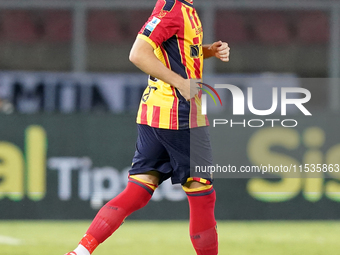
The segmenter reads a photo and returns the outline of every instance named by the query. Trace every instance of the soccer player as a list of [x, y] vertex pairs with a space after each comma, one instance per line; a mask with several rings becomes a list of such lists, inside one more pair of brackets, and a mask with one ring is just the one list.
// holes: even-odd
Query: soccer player
[[207, 129], [208, 121], [205, 115], [201, 115], [201, 93], [197, 88], [196, 81], [202, 79], [203, 59], [214, 56], [223, 61], [229, 61], [229, 48], [227, 43], [219, 41], [209, 45], [202, 45], [203, 30], [192, 1], [188, 0], [158, 0], [150, 17], [138, 34], [130, 53], [130, 59], [136, 66], [149, 75], [148, 85], [142, 97], [137, 117], [138, 135], [135, 153], [129, 175], [129, 180], [125, 190], [102, 207], [97, 214], [86, 233], [75, 250], [66, 254], [71, 255], [90, 255], [98, 245], [106, 240], [123, 222], [125, 218], [135, 211], [145, 206], [151, 198], [154, 191], [164, 180], [170, 178], [173, 184], [180, 183], [187, 195], [190, 209], [190, 236], [194, 249], [198, 255], [216, 255], [218, 251], [218, 242], [214, 212], [216, 196], [212, 184], [210, 173], [195, 173], [189, 169], [194, 165], [212, 165], [211, 148]]

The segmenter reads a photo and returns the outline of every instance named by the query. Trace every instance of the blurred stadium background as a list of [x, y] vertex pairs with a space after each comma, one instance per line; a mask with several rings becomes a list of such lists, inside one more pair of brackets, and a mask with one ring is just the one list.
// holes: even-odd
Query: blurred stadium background
[[[126, 184], [127, 171], [133, 155], [136, 135], [135, 116], [141, 95], [147, 83], [147, 77], [128, 61], [129, 51], [137, 33], [151, 13], [156, 0], [0, 0], [0, 255], [39, 254], [60, 254], [73, 248], [102, 204], [120, 192]], [[308, 88], [313, 96], [307, 107], [314, 113], [311, 120], [294, 114], [300, 125], [293, 129], [273, 128], [271, 134], [252, 129], [229, 129], [230, 139], [225, 149], [230, 160], [241, 166], [272, 162], [272, 155], [277, 161], [284, 160], [298, 164], [340, 164], [340, 0], [193, 0], [203, 23], [205, 43], [221, 40], [228, 42], [231, 48], [231, 60], [228, 64], [212, 59], [205, 61], [205, 76], [209, 84], [235, 82], [243, 89], [254, 84], [259, 90], [283, 86]], [[263, 179], [217, 179], [215, 183], [218, 197], [216, 216], [220, 223], [221, 254], [340, 254], [338, 239], [340, 235], [340, 176], [334, 173], [330, 175], [320, 173], [319, 178], [308, 178], [304, 175], [270, 181]], [[186, 234], [188, 211], [186, 198], [181, 188], [166, 182], [159, 189], [148, 206], [129, 217], [132, 221], [127, 223], [98, 254], [109, 254], [114, 250], [116, 254], [140, 253], [145, 254], [194, 254]], [[145, 229], [150, 233], [158, 233], [137, 244], [138, 237], [146, 236]], [[255, 102], [267, 102], [267, 97], [258, 92]], [[263, 140], [268, 146], [262, 151], [257, 149]], [[285, 141], [293, 141], [294, 147], [285, 146]], [[175, 242], [181, 251], [172, 250]], [[150, 246], [156, 247], [152, 252]]]

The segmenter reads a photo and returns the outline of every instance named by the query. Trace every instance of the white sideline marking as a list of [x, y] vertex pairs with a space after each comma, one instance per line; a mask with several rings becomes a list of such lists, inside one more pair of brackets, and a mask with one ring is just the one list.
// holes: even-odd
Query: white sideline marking
[[18, 245], [22, 244], [22, 241], [19, 239], [7, 236], [4, 236], [0, 235], [0, 244], [14, 245]]

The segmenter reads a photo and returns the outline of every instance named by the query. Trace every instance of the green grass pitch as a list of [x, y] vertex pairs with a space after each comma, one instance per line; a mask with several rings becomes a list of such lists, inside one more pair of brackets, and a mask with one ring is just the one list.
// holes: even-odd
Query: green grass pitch
[[[340, 222], [333, 221], [233, 221], [218, 221], [219, 241], [220, 245], [219, 254], [238, 255], [299, 255], [303, 254], [314, 255], [333, 255], [340, 254]], [[104, 243], [99, 246], [93, 255], [129, 255], [133, 254], [146, 255], [195, 255], [188, 236], [188, 223], [184, 221], [128, 221]], [[0, 255], [62, 255], [75, 247], [89, 225], [90, 221], [0, 221]]]

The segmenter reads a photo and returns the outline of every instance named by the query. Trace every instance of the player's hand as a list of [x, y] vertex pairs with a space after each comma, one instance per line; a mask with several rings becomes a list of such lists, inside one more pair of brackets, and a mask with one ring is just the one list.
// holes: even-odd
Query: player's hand
[[196, 95], [197, 95], [199, 91], [198, 86], [199, 88], [198, 82], [201, 82], [201, 80], [197, 79], [183, 79], [183, 82], [178, 86], [177, 87], [178, 90], [184, 98], [188, 101]]
[[218, 58], [222, 61], [227, 62], [229, 61], [230, 49], [227, 42], [217, 41], [210, 45], [210, 46], [208, 49], [212, 51], [212, 55]]

